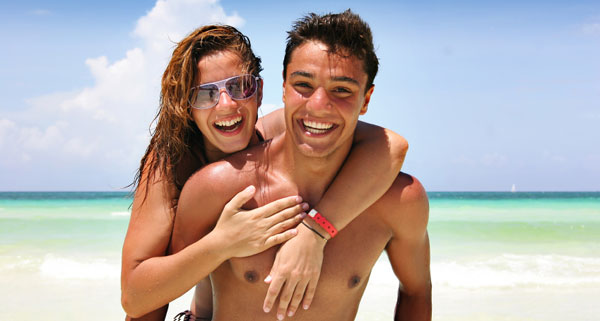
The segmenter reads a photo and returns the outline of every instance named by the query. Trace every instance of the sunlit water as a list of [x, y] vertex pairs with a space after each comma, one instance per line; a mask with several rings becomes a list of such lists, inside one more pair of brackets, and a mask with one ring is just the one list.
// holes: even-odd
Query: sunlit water
[[[600, 313], [597, 303], [600, 296], [600, 193], [434, 193], [429, 193], [431, 208], [429, 230], [431, 245], [434, 320], [597, 320]], [[121, 320], [124, 316], [120, 304], [120, 253], [129, 218], [129, 206], [131, 202], [126, 193], [0, 193], [0, 298], [4, 305], [0, 312], [0, 320], [30, 320], [42, 317], [49, 320]], [[356, 320], [391, 320], [397, 292], [397, 282], [384, 254], [374, 268]], [[187, 307], [190, 298], [189, 293], [172, 304], [168, 318]]]

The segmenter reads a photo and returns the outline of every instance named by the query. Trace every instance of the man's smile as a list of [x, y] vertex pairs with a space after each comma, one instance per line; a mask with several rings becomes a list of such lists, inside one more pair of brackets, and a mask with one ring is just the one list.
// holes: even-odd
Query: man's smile
[[316, 135], [324, 135], [330, 132], [339, 126], [331, 122], [317, 121], [313, 120], [299, 119], [299, 123], [304, 131], [309, 133], [311, 136]]

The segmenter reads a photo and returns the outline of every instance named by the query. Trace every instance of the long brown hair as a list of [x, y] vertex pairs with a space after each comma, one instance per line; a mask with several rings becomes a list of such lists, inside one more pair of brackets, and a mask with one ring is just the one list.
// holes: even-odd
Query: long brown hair
[[[234, 27], [225, 25], [207, 25], [195, 30], [177, 44], [170, 61], [162, 77], [160, 101], [159, 109], [152, 123], [156, 122], [150, 143], [142, 159], [133, 183], [136, 190], [141, 182], [141, 176], [145, 168], [148, 172], [146, 185], [152, 180], [159, 169], [166, 179], [180, 191], [188, 176], [178, 173], [178, 165], [185, 159], [194, 157], [192, 146], [199, 146], [200, 150], [204, 153], [202, 134], [191, 117], [190, 103], [193, 85], [198, 73], [197, 63], [204, 57], [218, 51], [229, 51], [239, 55], [242, 62], [243, 71], [258, 76], [262, 69], [260, 58], [253, 53], [249, 39]], [[196, 157], [197, 169], [207, 163], [206, 157]]]

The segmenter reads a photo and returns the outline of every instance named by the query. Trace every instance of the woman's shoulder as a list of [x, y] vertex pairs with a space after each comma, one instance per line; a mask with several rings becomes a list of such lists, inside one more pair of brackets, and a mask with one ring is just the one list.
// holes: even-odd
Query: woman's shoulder
[[284, 110], [283, 108], [279, 108], [258, 119], [256, 124], [256, 128], [262, 136], [267, 140], [272, 138], [284, 132], [285, 128]]

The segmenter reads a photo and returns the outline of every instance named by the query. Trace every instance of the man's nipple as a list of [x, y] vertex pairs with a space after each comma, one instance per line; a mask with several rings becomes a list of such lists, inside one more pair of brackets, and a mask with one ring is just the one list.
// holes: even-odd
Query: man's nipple
[[244, 277], [248, 282], [253, 283], [257, 282], [259, 277], [258, 273], [256, 271], [252, 271], [252, 270], [250, 271], [246, 271], [244, 275]]
[[348, 286], [349, 288], [353, 288], [359, 285], [361, 280], [361, 279], [358, 275], [355, 275], [351, 276], [348, 282]]

